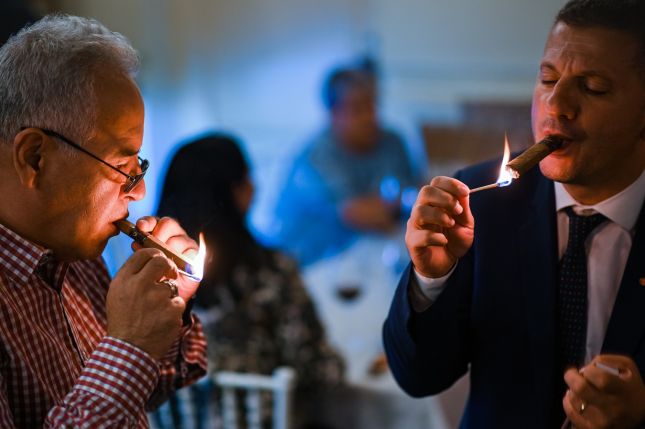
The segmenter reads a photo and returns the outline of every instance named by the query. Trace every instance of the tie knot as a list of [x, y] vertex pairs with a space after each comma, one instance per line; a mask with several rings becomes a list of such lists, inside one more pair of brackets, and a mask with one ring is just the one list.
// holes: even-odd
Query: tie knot
[[571, 207], [567, 207], [565, 211], [569, 218], [569, 238], [576, 242], [584, 242], [589, 234], [597, 227], [608, 219], [605, 216], [599, 213], [588, 216], [584, 216], [576, 214]]

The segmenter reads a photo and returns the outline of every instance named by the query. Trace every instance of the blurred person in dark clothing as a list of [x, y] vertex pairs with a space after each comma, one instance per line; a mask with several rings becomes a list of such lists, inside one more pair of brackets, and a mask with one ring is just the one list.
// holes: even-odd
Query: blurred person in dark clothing
[[206, 336], [209, 341], [209, 372], [225, 370], [268, 375], [279, 366], [291, 366], [297, 373], [294, 410], [303, 411], [296, 421], [303, 423], [305, 417], [315, 420], [315, 407], [311, 402], [317, 393], [329, 387], [341, 384], [344, 371], [343, 361], [326, 341], [324, 330], [302, 282], [296, 264], [282, 254], [264, 247], [257, 242], [247, 227], [246, 218], [253, 196], [254, 190], [247, 163], [238, 143], [233, 138], [223, 135], [209, 134], [183, 145], [173, 157], [166, 176], [158, 211], [159, 216], [170, 216], [181, 221], [189, 236], [196, 237], [203, 233], [208, 249], [209, 258], [200, 290], [196, 296], [195, 309], [203, 317]]

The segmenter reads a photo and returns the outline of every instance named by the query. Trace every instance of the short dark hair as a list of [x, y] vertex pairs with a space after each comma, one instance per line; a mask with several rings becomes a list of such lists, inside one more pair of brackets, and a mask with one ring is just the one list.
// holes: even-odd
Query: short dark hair
[[601, 27], [623, 32], [635, 38], [640, 45], [637, 62], [645, 71], [645, 0], [569, 0], [559, 12], [554, 23], [562, 22], [570, 26], [587, 27]]
[[376, 78], [375, 74], [367, 70], [356, 68], [346, 68], [337, 68], [331, 71], [326, 78], [322, 90], [322, 99], [325, 106], [329, 111], [336, 107], [348, 91], [359, 88], [365, 88], [376, 91]]

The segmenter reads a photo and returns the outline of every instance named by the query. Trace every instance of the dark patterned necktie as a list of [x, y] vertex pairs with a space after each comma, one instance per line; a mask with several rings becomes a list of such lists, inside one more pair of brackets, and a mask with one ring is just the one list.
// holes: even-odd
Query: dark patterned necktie
[[582, 216], [575, 214], [572, 208], [568, 206], [565, 210], [569, 218], [569, 234], [567, 247], [560, 266], [559, 291], [558, 298], [561, 351], [565, 366], [572, 365], [578, 366], [584, 362], [587, 322], [587, 270], [585, 242], [589, 234], [602, 223], [608, 219], [600, 213], [589, 216]]

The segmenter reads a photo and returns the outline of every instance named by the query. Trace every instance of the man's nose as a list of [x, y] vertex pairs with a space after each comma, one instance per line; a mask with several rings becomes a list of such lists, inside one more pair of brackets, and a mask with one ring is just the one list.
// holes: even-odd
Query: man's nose
[[128, 192], [126, 194], [127, 197], [133, 201], [137, 201], [141, 200], [145, 196], [146, 190], [145, 178], [144, 178], [132, 189]]
[[546, 102], [547, 110], [549, 115], [554, 118], [572, 120], [577, 116], [579, 108], [576, 92], [575, 84], [572, 82], [560, 80], [553, 87], [551, 92], [548, 96]]

